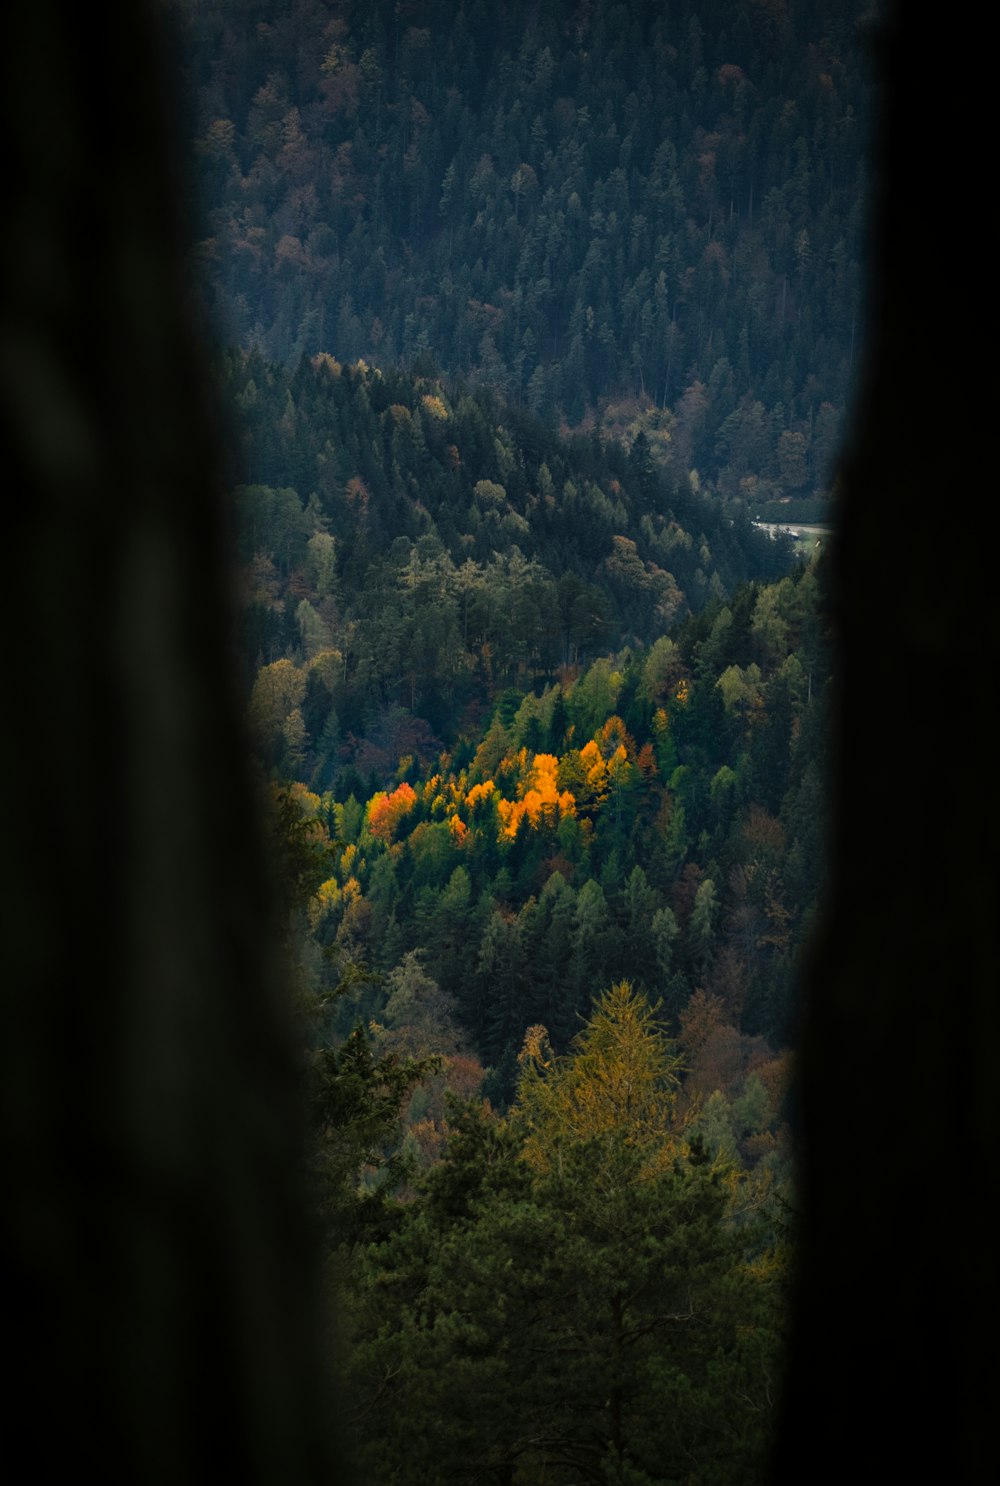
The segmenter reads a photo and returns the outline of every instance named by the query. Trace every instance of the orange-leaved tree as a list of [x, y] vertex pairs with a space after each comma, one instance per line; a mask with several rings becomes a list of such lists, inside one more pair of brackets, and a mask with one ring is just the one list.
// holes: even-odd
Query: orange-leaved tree
[[368, 806], [368, 830], [373, 839], [390, 842], [402, 818], [413, 809], [416, 803], [416, 795], [411, 785], [404, 782], [389, 794], [379, 791], [370, 800]]

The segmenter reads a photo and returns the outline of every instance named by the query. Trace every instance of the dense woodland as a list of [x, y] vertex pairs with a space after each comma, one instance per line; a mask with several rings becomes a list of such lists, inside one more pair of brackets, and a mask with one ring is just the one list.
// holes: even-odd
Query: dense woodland
[[[9, 166], [0, 287], [5, 376], [0, 380], [14, 561], [3, 588], [17, 718], [0, 732], [4, 778], [3, 1144], [9, 1448], [52, 1479], [326, 1485], [332, 1481], [801, 1482], [805, 1479], [984, 1481], [994, 1462], [996, 1256], [988, 1198], [1000, 1119], [997, 1077], [995, 655], [994, 555], [919, 515], [962, 481], [986, 488], [995, 463], [986, 379], [960, 374], [984, 305], [964, 234], [928, 198], [928, 162], [978, 160], [992, 99], [972, 78], [966, 29], [898, 4], [877, 45], [885, 82], [862, 415], [844, 462], [836, 546], [807, 569], [761, 571], [733, 525], [746, 574], [704, 518], [689, 523], [675, 469], [656, 490], [657, 510], [709, 551], [723, 591], [703, 598], [628, 525], [613, 527], [684, 593], [672, 619], [645, 632], [600, 571], [607, 548], [570, 569], [605, 602], [606, 646], [581, 623], [550, 662], [528, 632], [497, 676], [483, 626], [470, 630], [461, 696], [411, 689], [397, 667], [366, 687], [346, 637], [362, 593], [341, 556], [351, 537], [314, 457], [285, 468], [268, 413], [233, 484], [257, 485], [226, 557], [218, 524], [218, 436], [180, 269], [184, 243], [158, 21], [169, 8], [211, 41], [208, 6], [42, 0], [10, 9], [0, 101]], [[531, 905], [587, 893], [618, 953], [631, 926], [622, 895], [649, 902], [660, 931], [643, 964], [610, 967], [570, 1026], [528, 1024], [512, 1058], [486, 1061], [476, 1007], [446, 995], [448, 943], [420, 937], [463, 867], [472, 905], [531, 936]], [[794, 1052], [804, 1156], [787, 1182], [781, 1012], [759, 993], [783, 982], [780, 902], [792, 946], [807, 916], [804, 777], [823, 723], [828, 610], [836, 616], [834, 875], [810, 967], [805, 1031]], [[306, 1194], [299, 1179], [301, 1082], [275, 957], [260, 828], [238, 711], [260, 717], [259, 674], [283, 662], [300, 678], [329, 643], [340, 665], [310, 725], [294, 684], [260, 757], [272, 791], [285, 945], [296, 968], [297, 1045], [308, 1049], [312, 1171]], [[222, 377], [280, 390], [289, 451], [301, 366], [238, 348]], [[225, 567], [233, 555], [266, 591], [245, 587], [240, 698], [224, 653]], [[699, 813], [696, 782], [707, 739], [684, 729], [722, 703], [728, 774], [711, 758]], [[303, 1207], [320, 1219], [342, 1335], [332, 1346]], [[480, 379], [440, 381], [424, 359], [416, 392], [455, 412]], [[524, 864], [552, 828], [584, 838], [580, 857]], [[254, 531], [253, 511], [288, 489], [289, 538]], [[379, 718], [397, 707], [424, 742], [401, 750], [378, 739]], [[365, 934], [382, 873], [397, 914], [384, 940]], [[746, 0], [751, 30], [818, 12]], [[781, 1361], [789, 1248], [795, 1255], [790, 1369]], [[739, 941], [737, 866], [762, 933]], [[332, 339], [322, 348], [358, 386], [372, 378]], [[464, 562], [435, 513], [440, 571]], [[494, 847], [508, 864], [475, 877], [469, 859]], [[216, 65], [205, 52], [186, 61], [189, 77]], [[686, 923], [682, 880], [700, 870]], [[762, 1466], [777, 1416], [778, 1459]], [[533, 979], [534, 1009], [555, 981]], [[596, 463], [593, 486], [618, 500]]]
[[183, 6], [202, 219], [199, 277], [221, 339], [220, 393], [229, 409], [239, 624], [231, 642], [272, 811], [311, 1093], [313, 1194], [338, 1283], [350, 1448], [366, 1481], [709, 1483], [762, 1479], [779, 1401], [795, 1207], [788, 1120], [797, 966], [821, 890], [830, 645], [824, 552], [804, 563], [750, 521], [776, 500], [822, 516], [851, 370], [865, 96], [853, 14], [822, 6], [419, 6]]
[[[829, 664], [818, 559], [769, 584], [760, 573], [790, 563], [789, 549], [655, 471], [638, 440], [630, 452], [594, 437], [563, 441], [530, 418], [501, 424], [489, 394], [462, 395], [452, 411], [442, 384], [318, 360], [294, 377], [242, 356], [230, 367], [240, 399], [256, 408], [245, 457], [318, 479], [306, 502], [292, 487], [240, 486], [237, 491], [244, 622], [240, 637], [248, 704], [264, 768], [295, 786], [349, 856], [339, 881], [365, 887], [376, 868], [382, 912], [362, 936], [364, 953], [386, 971], [419, 942], [399, 928], [424, 888], [434, 896], [459, 868], [467, 900], [450, 933], [469, 952], [468, 913], [501, 873], [500, 901], [521, 910], [556, 870], [571, 902], [586, 882], [617, 893], [635, 867], [662, 895], [682, 879], [694, 896], [705, 873], [720, 887], [742, 858], [734, 842], [750, 821], [795, 877], [793, 920], [805, 920], [816, 890], [816, 832], [822, 768], [822, 721]], [[608, 954], [578, 971], [578, 990], [558, 1019], [570, 1030], [589, 1002], [588, 980], [629, 976], [653, 987], [648, 927], [665, 900], [633, 904], [635, 935], [620, 927], [636, 965]], [[751, 995], [753, 1032], [779, 1031], [786, 997], [770, 968]], [[439, 966], [447, 995], [458, 996], [468, 964]], [[418, 846], [427, 870], [409, 881]]]
[[[754, 528], [747, 518], [658, 470], [641, 430], [629, 450], [594, 433], [567, 442], [530, 415], [500, 409], [489, 392], [444, 388], [438, 381], [316, 358], [292, 374], [247, 355], [229, 357], [225, 391], [241, 418], [238, 461], [246, 480], [236, 491], [245, 603], [240, 653], [249, 680], [262, 664], [293, 659], [309, 686], [296, 701], [306, 731], [296, 744], [313, 783], [331, 783], [344, 745], [366, 755], [382, 743], [382, 770], [412, 748], [431, 758], [436, 736], [447, 741], [485, 715], [501, 688], [520, 689], [630, 643], [648, 644], [677, 619], [727, 597], [741, 581], [776, 575], [788, 567], [790, 546]], [[401, 709], [413, 716], [406, 748], [383, 736]], [[288, 708], [267, 732], [268, 763], [281, 764], [281, 742], [275, 730]], [[287, 669], [268, 673], [276, 684]]]
[[200, 255], [210, 308], [228, 339], [290, 364], [324, 351], [388, 368], [421, 360], [489, 387], [513, 406], [577, 424], [595, 419], [614, 430], [642, 415], [668, 460], [731, 497], [801, 499], [826, 492], [856, 359], [869, 83], [861, 31], [872, 7], [863, 0], [675, 0], [671, 3], [587, 4], [427, 0], [291, 0], [277, 9], [265, 0], [200, 4], [173, 0], [183, 24], [201, 215]]
[[[222, 372], [228, 398], [241, 410], [235, 503], [244, 689], [289, 885], [289, 938], [312, 1069], [315, 1189], [338, 1267], [354, 1276], [343, 1299], [358, 1458], [369, 1480], [472, 1480], [470, 1458], [494, 1480], [717, 1480], [759, 1476], [779, 1395], [780, 1342], [794, 1211], [787, 1110], [795, 968], [821, 889], [829, 645], [823, 552], [793, 566], [790, 548], [655, 463], [641, 430], [628, 447], [595, 431], [571, 439], [463, 384], [317, 357], [290, 372], [254, 354], [230, 353]], [[656, 1405], [676, 1394], [666, 1427]]]

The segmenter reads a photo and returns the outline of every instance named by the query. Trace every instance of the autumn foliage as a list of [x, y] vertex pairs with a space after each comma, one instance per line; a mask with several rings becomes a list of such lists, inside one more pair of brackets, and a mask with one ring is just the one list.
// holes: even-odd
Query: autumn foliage
[[416, 803], [416, 795], [411, 785], [404, 782], [389, 794], [377, 792], [368, 803], [368, 827], [370, 835], [376, 840], [387, 844], [392, 840], [401, 820], [413, 809]]

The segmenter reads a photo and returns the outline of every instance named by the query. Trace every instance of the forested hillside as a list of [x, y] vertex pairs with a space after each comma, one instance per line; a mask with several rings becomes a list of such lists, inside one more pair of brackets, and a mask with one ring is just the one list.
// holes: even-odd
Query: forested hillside
[[[598, 523], [591, 530], [525, 491], [525, 455], [472, 397], [454, 426], [444, 388], [320, 362], [297, 376], [317, 436], [334, 394], [369, 409], [374, 497], [339, 504], [257, 485], [241, 491], [239, 540], [247, 574], [248, 617], [271, 615], [270, 652], [247, 672], [248, 703], [277, 802], [276, 824], [291, 901], [290, 935], [312, 1068], [315, 1192], [341, 1272], [355, 1453], [367, 1480], [470, 1480], [484, 1465], [509, 1482], [596, 1480], [658, 1481], [672, 1459], [688, 1482], [761, 1478], [777, 1398], [793, 1202], [788, 1128], [789, 1024], [797, 961], [820, 891], [828, 649], [821, 556], [776, 581], [745, 583], [694, 612], [668, 572], [617, 588], [603, 552], [636, 545]], [[485, 427], [485, 464], [456, 479], [474, 498], [435, 505], [431, 455], [420, 488], [465, 560], [457, 567], [428, 510], [416, 518], [393, 450], [428, 418], [461, 441]], [[536, 557], [477, 545], [484, 524], [473, 477], [503, 454], [512, 502], [499, 484], [486, 509], [493, 541], [516, 535], [601, 608], [604, 630], [583, 634], [558, 623], [560, 582]], [[622, 449], [552, 440], [544, 451], [561, 477], [589, 466], [592, 503], [618, 460], [624, 517], [630, 468]], [[399, 477], [393, 509], [425, 535], [366, 543], [393, 497], [387, 466]], [[732, 527], [700, 499], [693, 504], [733, 564], [748, 560]], [[310, 426], [278, 372], [259, 363], [256, 377], [288, 404], [287, 433]], [[695, 543], [662, 509], [649, 531], [672, 529], [681, 554]], [[338, 565], [338, 533], [351, 540], [367, 566]], [[774, 562], [778, 548], [752, 531], [750, 547]], [[656, 593], [674, 593], [674, 625], [656, 604]], [[652, 472], [651, 512], [665, 492]]]
[[428, 761], [461, 731], [471, 736], [505, 687], [520, 692], [629, 644], [648, 644], [678, 618], [727, 597], [741, 581], [780, 574], [790, 563], [790, 545], [756, 530], [747, 519], [658, 470], [640, 433], [630, 449], [596, 435], [562, 439], [529, 414], [499, 407], [492, 394], [318, 357], [292, 373], [236, 352], [228, 361], [225, 394], [239, 416], [237, 464], [246, 481], [236, 491], [244, 619], [239, 647], [268, 763], [326, 789], [347, 761], [384, 781], [406, 752]]
[[[243, 458], [273, 479], [283, 470], [311, 493], [259, 484], [238, 488], [246, 697], [265, 770], [290, 783], [337, 841], [342, 858], [310, 910], [325, 939], [348, 939], [354, 958], [387, 974], [412, 950], [428, 954], [431, 977], [456, 1005], [487, 1063], [510, 1070], [525, 1026], [541, 1020], [562, 1049], [598, 989], [620, 977], [666, 993], [678, 1015], [696, 986], [718, 983], [731, 1015], [753, 1032], [781, 1033], [792, 954], [818, 885], [815, 844], [828, 657], [815, 563], [775, 582], [734, 583], [752, 570], [788, 564], [788, 550], [653, 468], [637, 446], [558, 438], [525, 414], [515, 422], [487, 394], [451, 396], [441, 384], [317, 359], [293, 376], [238, 355], [231, 364], [231, 394], [249, 415]], [[747, 953], [735, 954], [721, 926], [742, 912]]]
[[849, 377], [860, 178], [853, 133], [864, 98], [850, 62], [852, 26], [820, 7], [507, 7], [289, 4], [278, 18], [253, 6], [187, 9], [208, 235], [201, 243], [202, 279], [225, 337], [221, 394], [233, 413], [231, 456], [240, 619], [232, 641], [269, 793], [311, 1083], [313, 1196], [339, 1273], [354, 1454], [362, 1477], [376, 1481], [631, 1482], [761, 1479], [776, 1402], [794, 1212], [788, 1106], [797, 965], [821, 892], [829, 657], [823, 554], [793, 567], [791, 544], [758, 531], [749, 517], [767, 498], [823, 496]]
[[[543, 1023], [562, 1052], [602, 986], [626, 977], [658, 999], [677, 1026], [698, 991], [702, 1010], [746, 1035], [784, 1038], [795, 955], [814, 910], [820, 875], [827, 640], [817, 616], [817, 572], [811, 568], [768, 588], [751, 587], [646, 649], [626, 650], [522, 695], [506, 688], [480, 726], [424, 760], [412, 749], [390, 760], [387, 740], [366, 752], [367, 779], [351, 764], [323, 794], [295, 785], [289, 798], [314, 825], [315, 843], [331, 843], [307, 910], [310, 930], [327, 968], [319, 983], [329, 988], [350, 964], [387, 974], [387, 991], [350, 1004], [349, 1017], [389, 1012], [402, 1026], [424, 1006], [428, 1049], [460, 1024], [479, 1057], [493, 1068], [493, 1098], [509, 1099], [515, 1059], [527, 1025]], [[263, 668], [253, 698], [267, 725], [278, 728], [278, 682], [309, 684], [288, 660]], [[406, 714], [394, 720], [398, 744], [411, 743], [416, 731]], [[291, 714], [279, 723], [287, 737], [296, 723]], [[436, 1025], [446, 1007], [447, 1032]]]
[[[272, 792], [303, 1025], [311, 1053], [316, 1198], [355, 1299], [344, 1299], [359, 1458], [378, 1481], [464, 1480], [468, 1450], [513, 1481], [578, 1479], [613, 1480], [622, 1460], [643, 1471], [666, 1451], [692, 1455], [707, 1484], [717, 1470], [760, 1471], [777, 1387], [791, 1196], [787, 1047], [797, 964], [820, 888], [829, 649], [822, 556], [792, 568], [790, 547], [655, 461], [641, 429], [627, 446], [595, 431], [569, 439], [483, 388], [316, 355], [292, 370], [234, 350], [222, 368], [226, 399], [235, 408], [236, 524], [244, 695]], [[544, 1315], [577, 1306], [565, 1347], [590, 1356], [567, 1406]], [[620, 1370], [618, 1402], [593, 1410], [607, 1366]], [[650, 1411], [673, 1391], [678, 1411], [666, 1436]], [[502, 1393], [488, 1420], [474, 1401], [490, 1376]], [[464, 1398], [465, 1424], [445, 1429], [444, 1397]], [[453, 1263], [476, 1267], [471, 1291], [455, 1293]], [[589, 1181], [607, 1196], [589, 1217], [579, 1195]], [[589, 1277], [576, 1301], [576, 1265]], [[606, 1228], [618, 1204], [624, 1227]]]
[[316, 1192], [341, 1273], [355, 1451], [365, 1479], [397, 1483], [494, 1479], [652, 1483], [763, 1479], [780, 1387], [795, 1208], [788, 1123], [789, 1023], [797, 961], [821, 888], [828, 638], [821, 615], [821, 562], [770, 586], [750, 586], [649, 646], [595, 662], [534, 691], [501, 693], [488, 726], [422, 765], [408, 754], [385, 786], [370, 793], [352, 768], [321, 796], [296, 784], [279, 794], [285, 839], [293, 842], [301, 892], [293, 922], [303, 1015], [312, 1044]]
[[870, 7], [865, 0], [679, 0], [675, 3], [585, 4], [427, 0], [292, 0], [277, 11], [267, 0], [198, 4], [174, 0], [185, 34], [202, 215], [200, 256], [211, 307], [226, 339], [290, 364], [323, 351], [388, 367], [422, 361], [487, 386], [514, 406], [577, 424], [595, 416], [611, 427], [645, 420], [663, 457], [731, 497], [797, 499], [827, 490], [854, 364], [868, 87], [859, 27]]
[[[644, 651], [596, 661], [579, 675], [522, 696], [504, 692], [487, 727], [424, 765], [410, 752], [384, 780], [364, 782], [352, 767], [322, 796], [296, 785], [287, 797], [317, 855], [302, 956], [314, 994], [326, 995], [357, 966], [384, 978], [357, 983], [326, 1024], [326, 1035], [342, 1039], [357, 1020], [379, 1022], [386, 1046], [453, 1057], [467, 1093], [489, 1067], [484, 1089], [502, 1106], [513, 1093], [517, 1057], [528, 1026], [543, 1024], [556, 1051], [564, 1052], [602, 987], [626, 978], [657, 1003], [688, 1049], [691, 1092], [739, 1094], [753, 1069], [771, 1068], [772, 1115], [781, 1101], [781, 1073], [774, 1059], [786, 1038], [796, 956], [812, 920], [821, 878], [826, 640], [816, 615], [817, 575], [812, 569], [772, 587], [743, 589], [736, 600]], [[425, 1131], [432, 1149], [442, 1133], [432, 1122]]]
[[[717, 1486], [831, 1480], [987, 1480], [994, 1456], [995, 1244], [987, 1204], [999, 1119], [994, 1051], [998, 942], [990, 912], [997, 818], [992, 555], [984, 543], [942, 541], [940, 520], [914, 521], [899, 561], [898, 513], [937, 509], [957, 463], [987, 489], [995, 459], [982, 377], [961, 375], [983, 298], [952, 215], [912, 205], [926, 198], [929, 160], [963, 159], [988, 137], [989, 90], [969, 86], [968, 35], [926, 10], [888, 5], [877, 43], [884, 84], [866, 379], [833, 558], [767, 575], [722, 527], [683, 515], [675, 468], [657, 485], [651, 508], [686, 532], [725, 592], [700, 593], [616, 517], [610, 533], [670, 575], [683, 597], [666, 631], [602, 572], [609, 552], [580, 550], [569, 562], [607, 627], [562, 639], [554, 666], [526, 639], [491, 669], [504, 629], [462, 628], [462, 669], [435, 695], [406, 689], [409, 638], [455, 607], [444, 500], [406, 539], [445, 579], [408, 629], [407, 582], [382, 589], [406, 642], [365, 686], [363, 586], [342, 554], [375, 511], [371, 552], [390, 549], [421, 479], [399, 505], [343, 455], [351, 420], [292, 467], [304, 417], [294, 379], [320, 369], [233, 353], [229, 386], [243, 393], [243, 641], [227, 614], [218, 450], [186, 293], [158, 25], [169, 10], [206, 48], [189, 59], [189, 75], [222, 75], [215, 47], [287, 55], [306, 7], [60, 0], [10, 8], [4, 112], [10, 224], [2, 240], [3, 385], [15, 552], [5, 590], [11, 634], [33, 616], [30, 640], [11, 649], [20, 724], [2, 731], [5, 809], [4, 1169], [11, 1451], [50, 1478], [261, 1485]], [[485, 1064], [489, 997], [448, 994], [451, 953], [442, 904], [466, 933], [476, 975], [492, 931], [526, 947], [523, 981], [530, 1015], [552, 1012]], [[808, 922], [819, 860], [830, 609], [837, 614], [833, 881], [813, 955], [805, 1034], [791, 1056], [779, 1047], [790, 965]], [[262, 732], [278, 884], [269, 884], [224, 641], [242, 649], [243, 707], [260, 720], [259, 675], [296, 676], [270, 742]], [[466, 397], [520, 449], [514, 415], [482, 392], [436, 376], [376, 407], [378, 378], [331, 343], [323, 374], [364, 389], [379, 421], [439, 398], [447, 418]], [[301, 1182], [301, 1060], [294, 1057], [273, 940], [273, 886], [295, 970], [312, 1117], [308, 1193]], [[677, 435], [670, 405], [601, 407], [602, 429]], [[799, 26], [834, 9], [734, 0], [752, 32]], [[399, 66], [429, 6], [367, 11]], [[794, 1060], [805, 1157], [788, 1183], [785, 1069]], [[332, 1344], [306, 1201], [325, 1238], [342, 1346]], [[544, 444], [543, 464], [579, 490], [576, 454], [598, 443]], [[501, 13], [477, 18], [476, 66], [492, 75], [487, 33], [518, 52]], [[644, 41], [685, 5], [618, 7]], [[782, 1362], [790, 1254], [796, 1256], [790, 1367]], [[605, 14], [599, 4], [566, 8], [578, 39]], [[377, 728], [403, 708], [420, 746]], [[352, 469], [322, 493], [319, 453]], [[607, 979], [572, 1010], [579, 968]], [[525, 37], [563, 9], [517, 10]], [[534, 927], [543, 920], [565, 955], [553, 967]], [[508, 546], [486, 538], [469, 561], [481, 568]], [[560, 566], [520, 532], [534, 561], [560, 581]], [[912, 698], [932, 697], [916, 747]], [[610, 502], [618, 465], [590, 472]], [[776, 64], [777, 92], [795, 70], [794, 47]], [[310, 677], [334, 653], [327, 698]]]

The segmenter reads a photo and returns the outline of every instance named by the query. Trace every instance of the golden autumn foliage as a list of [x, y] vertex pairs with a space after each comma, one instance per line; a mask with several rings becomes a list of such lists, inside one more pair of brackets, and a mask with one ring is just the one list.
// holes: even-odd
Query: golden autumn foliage
[[609, 779], [615, 779], [628, 764], [628, 755], [624, 746], [619, 744], [608, 760], [607, 767]]
[[434, 775], [423, 790], [422, 799], [430, 814], [445, 817], [456, 812], [464, 802], [464, 775], [457, 780], [450, 776], [444, 781], [440, 775]]
[[311, 358], [311, 364], [315, 370], [325, 369], [333, 377], [339, 378], [342, 368], [340, 363], [329, 353], [321, 352]]
[[597, 810], [607, 801], [611, 789], [617, 789], [638, 770], [640, 778], [651, 780], [658, 771], [651, 744], [646, 744], [637, 758], [635, 744], [620, 718], [612, 717], [582, 749], [571, 749], [561, 756], [548, 753], [531, 754], [526, 747], [497, 759], [495, 769], [500, 785], [491, 777], [473, 785], [463, 797], [460, 782], [444, 784], [436, 774], [425, 785], [423, 799], [430, 802], [430, 810], [443, 814], [450, 808], [454, 814], [464, 807], [469, 819], [486, 799], [494, 800], [500, 823], [500, 839], [514, 839], [523, 819], [534, 829], [557, 825], [562, 818], [576, 815], [579, 808]]
[[527, 778], [519, 787], [519, 794], [523, 797], [530, 788], [540, 789], [545, 787], [545, 781], [551, 780], [554, 789], [558, 761], [554, 755], [540, 753], [535, 755]]
[[323, 882], [309, 902], [307, 912], [310, 928], [315, 932], [326, 917], [340, 906], [342, 896], [340, 886], [333, 877]]
[[449, 417], [448, 411], [441, 397], [436, 394], [424, 394], [421, 399], [422, 406], [433, 418], [444, 421]]
[[628, 732], [622, 719], [616, 715], [612, 715], [601, 727], [594, 740], [602, 756], [607, 759], [620, 750], [630, 759], [635, 757], [635, 741]]
[[571, 793], [558, 787], [558, 761], [553, 754], [537, 754], [529, 769], [523, 748], [518, 758], [520, 770], [527, 772], [517, 788], [521, 798], [511, 801], [499, 797], [497, 807], [502, 824], [501, 835], [513, 839], [523, 818], [527, 818], [531, 826], [536, 829], [544, 823], [555, 825], [562, 816], [575, 814], [575, 799]]
[[591, 1018], [565, 1058], [553, 1055], [544, 1027], [530, 1028], [522, 1051], [517, 1116], [526, 1127], [525, 1160], [540, 1174], [559, 1173], [570, 1151], [594, 1144], [604, 1151], [600, 1169], [608, 1176], [620, 1166], [616, 1158], [625, 1154], [641, 1179], [665, 1169], [681, 1151], [675, 1125], [681, 1059], [658, 1025], [655, 1008], [625, 980], [614, 985], [597, 999]]
[[305, 785], [298, 781], [292, 781], [287, 787], [288, 793], [300, 808], [302, 814], [311, 817], [316, 816], [321, 806], [320, 797], [308, 789]]
[[584, 777], [581, 802], [598, 806], [607, 798], [608, 784], [608, 765], [596, 741], [591, 740], [580, 751], [581, 764], [584, 770]]
[[488, 779], [483, 782], [473, 785], [466, 796], [466, 804], [468, 809], [472, 810], [483, 801], [496, 794], [496, 785], [492, 779]]

